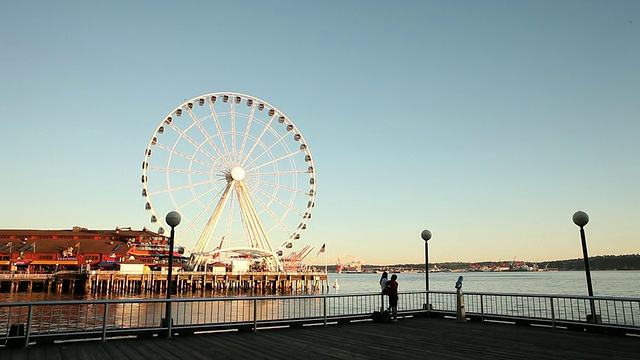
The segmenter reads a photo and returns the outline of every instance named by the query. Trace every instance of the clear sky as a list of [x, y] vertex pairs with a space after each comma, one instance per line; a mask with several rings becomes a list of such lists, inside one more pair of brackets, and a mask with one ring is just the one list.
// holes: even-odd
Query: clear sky
[[75, 225], [104, 229], [126, 226], [141, 228], [149, 221], [139, 183], [144, 150], [161, 118], [186, 99], [211, 92], [236, 91], [262, 98], [286, 113], [304, 133], [316, 161], [318, 195], [313, 215], [303, 239], [317, 249], [326, 242], [329, 262], [343, 252], [372, 264], [425, 262], [421, 230], [430, 228], [429, 261], [546, 260], [582, 257], [579, 233], [570, 216], [581, 209], [592, 217], [586, 228], [590, 255], [640, 253], [637, 228], [640, 204], [640, 1], [425, 1], [216, 1], [0, 1], [0, 121], [1, 127], [0, 228], [68, 229]]

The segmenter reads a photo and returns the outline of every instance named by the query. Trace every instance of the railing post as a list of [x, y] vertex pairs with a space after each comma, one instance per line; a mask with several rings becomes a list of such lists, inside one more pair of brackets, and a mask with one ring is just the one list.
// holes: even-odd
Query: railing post
[[555, 331], [556, 328], [555, 319], [554, 302], [553, 299], [555, 298], [552, 296], [550, 296], [550, 303], [551, 315], [552, 327]]
[[457, 312], [456, 310], [457, 315], [456, 317], [458, 322], [466, 322], [466, 311], [464, 305], [464, 298], [463, 293], [461, 288], [458, 288], [456, 292], [456, 304]]
[[104, 303], [103, 316], [102, 336], [102, 341], [106, 341], [107, 326], [108, 308], [109, 303]]
[[26, 328], [25, 331], [25, 338], [24, 347], [28, 347], [29, 345], [30, 336], [32, 319], [33, 309], [33, 305], [29, 305]]
[[327, 298], [326, 294], [323, 298], [323, 314], [324, 326], [327, 326]]
[[[170, 297], [167, 301], [165, 315], [165, 319], [167, 327], [168, 332], [167, 333], [167, 337], [170, 338], [172, 337], [172, 322], [173, 324], [172, 317], [172, 300]], [[170, 290], [170, 284], [169, 286], [168, 284], [169, 288]]]
[[484, 322], [484, 295], [482, 294], [480, 294], [480, 306], [481, 318], [481, 322]]
[[253, 315], [254, 321], [253, 328], [253, 332], [256, 332], [257, 330], [257, 299], [254, 299], [253, 302]]

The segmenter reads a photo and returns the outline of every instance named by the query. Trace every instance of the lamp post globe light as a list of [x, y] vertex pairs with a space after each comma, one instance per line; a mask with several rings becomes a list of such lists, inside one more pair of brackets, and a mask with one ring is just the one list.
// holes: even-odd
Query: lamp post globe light
[[572, 218], [574, 223], [578, 226], [582, 228], [583, 227], [589, 222], [589, 218], [588, 214], [582, 211], [578, 211], [574, 213]]
[[595, 303], [593, 298], [593, 294], [592, 283], [588, 258], [588, 254], [584, 226], [588, 224], [589, 220], [588, 214], [582, 211], [578, 211], [574, 213], [572, 218], [574, 223], [575, 224], [580, 227], [580, 232], [583, 254], [588, 291], [588, 294], [590, 298], [590, 304], [591, 314], [587, 316], [587, 320], [594, 323], [598, 323], [597, 317], [595, 309]]
[[169, 257], [168, 261], [167, 282], [167, 300], [165, 316], [165, 325], [168, 329], [168, 337], [171, 337], [171, 324], [172, 326], [171, 315], [172, 311], [171, 310], [172, 304], [170, 300], [172, 292], [172, 272], [174, 256], [174, 245], [175, 227], [180, 224], [181, 220], [180, 214], [176, 211], [171, 211], [166, 215], [165, 220], [166, 222], [171, 228], [169, 243]]

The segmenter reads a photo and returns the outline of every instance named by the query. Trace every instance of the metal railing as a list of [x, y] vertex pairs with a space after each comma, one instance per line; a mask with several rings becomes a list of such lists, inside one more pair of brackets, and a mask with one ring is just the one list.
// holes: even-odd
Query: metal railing
[[[137, 299], [28, 302], [0, 304], [0, 343], [23, 346], [34, 342], [75, 339], [105, 339], [121, 336], [170, 336], [175, 333], [188, 333], [226, 329], [256, 330], [261, 327], [283, 326], [309, 323], [324, 324], [335, 322], [370, 319], [372, 313], [384, 307], [386, 299], [378, 293], [350, 294], [201, 298], [171, 298], [172, 306], [171, 322], [164, 321], [167, 299]], [[481, 321], [502, 321], [546, 325], [554, 328], [578, 326], [612, 329], [626, 333], [640, 334], [640, 299], [627, 298], [518, 294], [468, 292], [464, 294], [466, 317]], [[400, 292], [398, 312], [401, 316], [420, 315], [456, 316], [457, 304], [456, 292]], [[588, 321], [591, 300], [596, 304], [597, 322]]]
[[[473, 318], [477, 317], [481, 321], [504, 321], [548, 325], [555, 328], [557, 326], [567, 327], [586, 324], [592, 327], [597, 327], [624, 330], [634, 333], [640, 332], [640, 299], [615, 297], [532, 294], [508, 293], [492, 293], [466, 292], [464, 296], [466, 316]], [[435, 312], [448, 313], [455, 315], [457, 309], [456, 296], [449, 292], [430, 292], [429, 299]], [[591, 301], [595, 304], [596, 316], [592, 316], [590, 305]]]

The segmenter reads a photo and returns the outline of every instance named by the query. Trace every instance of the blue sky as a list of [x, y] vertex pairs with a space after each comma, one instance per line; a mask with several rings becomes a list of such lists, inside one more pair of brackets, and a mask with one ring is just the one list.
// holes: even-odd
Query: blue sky
[[316, 160], [318, 198], [304, 241], [318, 248], [326, 242], [330, 262], [342, 252], [374, 264], [425, 261], [421, 230], [431, 229], [430, 261], [545, 260], [582, 257], [578, 229], [570, 219], [575, 210], [585, 210], [592, 218], [586, 228], [590, 255], [640, 253], [640, 241], [634, 227], [640, 214], [640, 116], [640, 4], [636, 1], [326, 1], [322, 2], [276, 1], [212, 2], [208, 1], [12, 2], [0, 2], [0, 108], [2, 115], [2, 177], [0, 189], [0, 228], [61, 229], [78, 225], [96, 229], [147, 225], [148, 216], [140, 192], [140, 165], [145, 147], [162, 117], [187, 99], [211, 92], [238, 91], [264, 99], [286, 113], [302, 131]]

